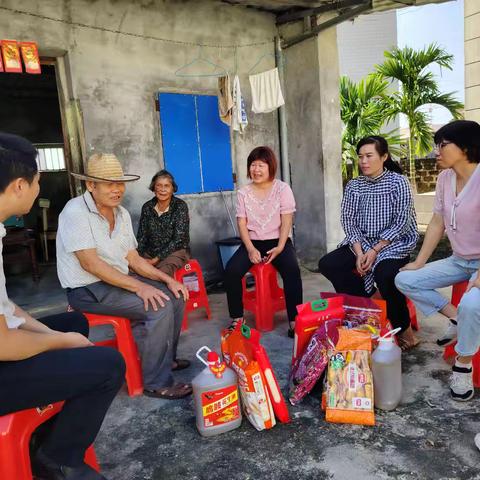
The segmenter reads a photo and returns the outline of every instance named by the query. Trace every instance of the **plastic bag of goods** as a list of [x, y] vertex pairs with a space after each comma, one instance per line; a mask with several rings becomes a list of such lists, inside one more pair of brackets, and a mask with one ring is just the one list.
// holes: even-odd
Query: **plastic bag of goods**
[[223, 356], [226, 362], [237, 374], [239, 387], [244, 413], [252, 425], [259, 431], [272, 428], [275, 424], [275, 418], [265, 377], [258, 363], [255, 359], [252, 347], [248, 340], [243, 334], [241, 329], [237, 328], [232, 332], [224, 331], [222, 335], [221, 346]]
[[367, 331], [361, 331], [353, 329], [340, 328], [335, 352], [329, 360], [327, 375], [327, 391], [326, 420], [330, 422], [369, 425], [375, 425], [373, 378], [370, 363], [372, 345], [371, 334]]
[[301, 358], [297, 359], [291, 369], [289, 380], [289, 400], [292, 405], [296, 405], [310, 392], [321, 377], [327, 366], [330, 352], [335, 349], [335, 344], [338, 339], [338, 332], [337, 328], [343, 324], [341, 319], [328, 320], [317, 328]]

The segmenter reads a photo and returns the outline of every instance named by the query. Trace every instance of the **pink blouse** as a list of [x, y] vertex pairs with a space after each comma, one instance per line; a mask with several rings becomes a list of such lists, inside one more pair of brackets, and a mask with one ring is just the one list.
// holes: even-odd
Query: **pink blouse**
[[281, 219], [281, 214], [288, 214], [296, 211], [295, 201], [292, 190], [289, 185], [282, 181], [275, 179], [270, 192], [265, 199], [260, 199], [256, 195], [250, 183], [237, 191], [237, 218], [247, 218], [247, 229], [252, 240], [259, 240], [278, 239], [280, 235]]
[[433, 211], [443, 217], [447, 235], [450, 241], [454, 255], [468, 260], [480, 258], [480, 166], [479, 164], [458, 196], [456, 193], [456, 172], [452, 169], [448, 169], [441, 172], [438, 177]]

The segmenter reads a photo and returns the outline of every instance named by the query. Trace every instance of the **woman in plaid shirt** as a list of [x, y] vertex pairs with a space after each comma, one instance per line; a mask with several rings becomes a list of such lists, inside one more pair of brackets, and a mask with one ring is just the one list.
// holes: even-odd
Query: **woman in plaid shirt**
[[408, 263], [410, 254], [416, 246], [418, 234], [413, 203], [413, 198], [407, 178], [403, 176], [400, 168], [391, 158], [386, 140], [379, 136], [371, 136], [361, 139], [357, 146], [359, 165], [363, 175], [351, 180], [346, 187], [342, 203], [341, 222], [346, 236], [337, 249], [324, 256], [319, 262], [319, 271], [331, 281], [336, 291], [353, 295], [369, 297], [375, 293], [375, 283], [387, 304], [387, 314], [394, 328], [401, 327], [399, 338], [402, 349], [406, 350], [418, 344], [410, 325], [410, 319], [405, 297], [395, 286], [394, 279], [400, 268]]

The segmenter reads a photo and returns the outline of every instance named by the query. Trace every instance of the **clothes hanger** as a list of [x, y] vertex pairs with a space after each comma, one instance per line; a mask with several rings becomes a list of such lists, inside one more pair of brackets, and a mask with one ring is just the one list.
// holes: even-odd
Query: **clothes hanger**
[[253, 70], [257, 67], [264, 58], [272, 56], [275, 60], [275, 55], [271, 53], [266, 53], [259, 57], [259, 58], [255, 64], [253, 66], [248, 72], [248, 74], [252, 74]]
[[[203, 57], [202, 56], [202, 48], [200, 47], [197, 57], [188, 63], [179, 68], [175, 71], [175, 75], [179, 77], [220, 77], [227, 76], [228, 72], [221, 66]], [[201, 63], [208, 66], [214, 67], [212, 73], [201, 73], [197, 74], [184, 72], [187, 68], [197, 63]], [[215, 72], [220, 68], [221, 72]]]

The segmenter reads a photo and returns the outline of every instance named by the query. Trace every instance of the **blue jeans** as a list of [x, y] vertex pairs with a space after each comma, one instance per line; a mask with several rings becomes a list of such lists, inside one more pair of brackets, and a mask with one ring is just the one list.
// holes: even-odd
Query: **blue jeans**
[[[395, 283], [398, 289], [414, 302], [424, 315], [428, 316], [443, 309], [450, 301], [434, 289], [450, 286], [462, 281], [474, 279], [480, 266], [480, 259], [468, 260], [453, 255], [448, 258], [428, 263], [422, 269], [400, 272], [395, 279]], [[476, 353], [480, 345], [480, 289], [474, 287], [468, 293], [464, 294], [458, 307], [457, 319], [458, 323], [458, 339], [455, 349], [459, 356], [470, 356]]]

